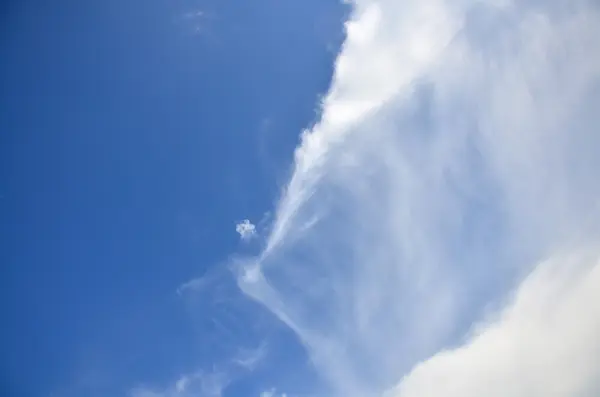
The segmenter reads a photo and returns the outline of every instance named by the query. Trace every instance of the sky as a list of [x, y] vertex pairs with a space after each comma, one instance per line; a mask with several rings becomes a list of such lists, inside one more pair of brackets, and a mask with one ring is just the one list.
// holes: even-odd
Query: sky
[[52, 6], [32, 1], [7, 3], [2, 10], [0, 215], [2, 280], [1, 391], [10, 396], [239, 397], [351, 397], [520, 396], [591, 397], [600, 394], [600, 138], [600, 4], [591, 0], [355, 0], [345, 5], [335, 1], [116, 1], [91, 5], [68, 0]]
[[[8, 396], [129, 396], [129, 390], [145, 384], [159, 388], [177, 380], [181, 373], [219, 364], [218, 352], [203, 339], [216, 336], [209, 318], [217, 314], [176, 294], [180, 285], [219, 266], [241, 248], [252, 250], [240, 243], [235, 224], [251, 217], [255, 222], [271, 210], [289, 173], [300, 130], [315, 120], [319, 97], [327, 91], [334, 60], [343, 36], [343, 22], [348, 10], [334, 1], [309, 1], [286, 4], [269, 0], [244, 5], [236, 1], [62, 1], [55, 3], [34, 0], [3, 3], [0, 42], [0, 159], [1, 307], [4, 326], [0, 332], [0, 394]], [[244, 347], [257, 348], [262, 341], [250, 341]]]

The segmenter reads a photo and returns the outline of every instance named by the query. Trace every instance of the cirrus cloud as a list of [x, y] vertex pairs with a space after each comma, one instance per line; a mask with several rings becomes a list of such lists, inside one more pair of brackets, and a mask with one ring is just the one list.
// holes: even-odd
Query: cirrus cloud
[[[331, 395], [349, 397], [375, 396], [390, 393], [395, 396], [477, 395], [528, 396], [591, 396], [598, 392], [598, 301], [593, 291], [600, 287], [597, 265], [600, 244], [598, 223], [600, 123], [600, 8], [592, 1], [447, 0], [357, 0], [328, 95], [323, 99], [320, 122], [304, 133], [295, 155], [294, 172], [278, 204], [273, 223], [261, 254], [240, 266], [238, 283], [244, 294], [265, 306], [292, 330], [305, 347]], [[502, 313], [496, 322], [481, 322], [489, 311]], [[504, 303], [516, 289], [514, 303]], [[545, 385], [545, 371], [553, 375]]]

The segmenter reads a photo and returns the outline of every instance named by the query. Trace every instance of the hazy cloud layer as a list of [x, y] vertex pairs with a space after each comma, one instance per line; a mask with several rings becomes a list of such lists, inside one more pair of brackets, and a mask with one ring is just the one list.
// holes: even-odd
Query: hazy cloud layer
[[323, 101], [321, 122], [305, 133], [295, 155], [295, 171], [279, 203], [263, 253], [240, 266], [238, 283], [244, 292], [274, 313], [296, 333], [328, 387], [327, 394], [343, 397], [377, 396], [386, 393], [395, 396], [588, 396], [597, 395], [599, 323], [598, 288], [600, 172], [600, 100], [600, 9], [594, 1], [357, 0], [329, 93]]

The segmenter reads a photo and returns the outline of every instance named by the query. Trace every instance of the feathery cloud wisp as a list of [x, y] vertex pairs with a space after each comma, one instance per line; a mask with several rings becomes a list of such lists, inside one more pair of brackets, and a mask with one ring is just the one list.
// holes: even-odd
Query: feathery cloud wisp
[[132, 390], [130, 394], [131, 397], [189, 397], [193, 396], [214, 397], [221, 397], [224, 389], [228, 386], [231, 379], [222, 373], [215, 372], [209, 373], [202, 371], [182, 375], [174, 384], [163, 390], [156, 390], [145, 387], [139, 387]]

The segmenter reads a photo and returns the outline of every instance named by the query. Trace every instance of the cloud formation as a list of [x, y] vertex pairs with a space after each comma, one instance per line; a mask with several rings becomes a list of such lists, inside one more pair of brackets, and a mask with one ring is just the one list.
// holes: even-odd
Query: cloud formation
[[194, 396], [211, 397], [221, 397], [224, 390], [229, 384], [231, 380], [226, 374], [217, 372], [208, 373], [203, 371], [196, 371], [198, 372], [183, 375], [172, 385], [163, 390], [157, 390], [146, 387], [140, 387], [133, 389], [130, 393], [130, 397], [190, 397]]
[[253, 224], [247, 219], [246, 219], [236, 225], [236, 232], [241, 236], [239, 237], [243, 240], [248, 240], [255, 236], [256, 232], [256, 226]]
[[417, 366], [390, 396], [409, 397], [431, 396], [464, 397], [488, 396], [492, 397], [535, 396], [597, 396], [600, 392], [600, 308], [600, 257], [596, 246], [592, 252], [583, 249], [574, 254], [558, 257], [541, 264], [519, 289], [512, 304], [502, 312], [498, 320], [481, 326], [481, 331], [475, 333], [466, 345], [455, 350], [442, 352]]
[[[294, 172], [280, 201], [263, 252], [240, 265], [238, 283], [243, 292], [269, 309], [298, 336], [328, 388], [320, 393], [348, 397], [388, 395], [401, 397], [494, 395], [503, 396], [592, 396], [598, 393], [598, 296], [599, 221], [600, 121], [600, 8], [593, 1], [477, 0], [356, 0], [329, 93], [322, 102], [321, 121], [304, 134], [295, 155]], [[484, 321], [489, 313], [499, 313], [495, 321]]]
[[285, 393], [279, 393], [275, 390], [277, 389], [269, 389], [271, 390], [267, 390], [260, 393], [260, 397], [287, 397], [287, 394]]
[[249, 371], [254, 370], [265, 357], [268, 351], [267, 343], [263, 341], [256, 348], [252, 349], [245, 348], [240, 350], [233, 360], [234, 364], [244, 369]]

